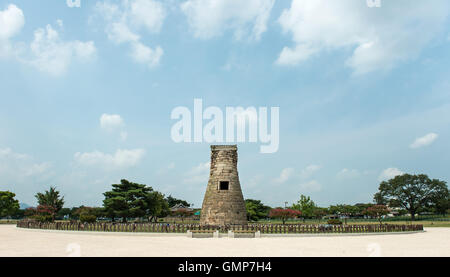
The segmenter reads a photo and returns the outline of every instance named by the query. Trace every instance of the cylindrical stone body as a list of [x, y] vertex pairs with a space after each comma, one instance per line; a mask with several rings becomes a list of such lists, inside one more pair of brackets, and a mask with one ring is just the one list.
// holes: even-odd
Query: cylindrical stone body
[[243, 225], [247, 224], [246, 208], [239, 180], [237, 165], [237, 145], [211, 145], [211, 160], [209, 180], [203, 202], [201, 215], [200, 224], [205, 225], [219, 225], [236, 224]]

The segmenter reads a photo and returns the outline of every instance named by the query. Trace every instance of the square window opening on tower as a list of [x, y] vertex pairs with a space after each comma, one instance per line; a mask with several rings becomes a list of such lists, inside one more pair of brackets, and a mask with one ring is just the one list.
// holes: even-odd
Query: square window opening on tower
[[219, 184], [219, 190], [229, 190], [229, 181], [220, 181]]

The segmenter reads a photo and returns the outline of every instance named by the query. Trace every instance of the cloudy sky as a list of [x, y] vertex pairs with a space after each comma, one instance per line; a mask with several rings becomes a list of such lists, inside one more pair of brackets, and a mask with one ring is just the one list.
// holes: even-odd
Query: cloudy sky
[[202, 99], [204, 106], [280, 107], [280, 144], [277, 153], [263, 154], [259, 152], [260, 143], [239, 143], [239, 171], [244, 197], [258, 199], [274, 207], [297, 201], [300, 194], [307, 194], [320, 205], [343, 203], [370, 202], [381, 181], [403, 173], [421, 173], [448, 181], [450, 176], [450, 80], [450, 2], [446, 0], [414, 1], [402, 0], [394, 1], [380, 0], [380, 7], [369, 7], [366, 0], [288, 0], [180, 0], [56, 1], [0, 0], [0, 190], [14, 191], [21, 202], [36, 205], [34, 194], [55, 184], [65, 197], [67, 206], [101, 205], [103, 192], [123, 178], [150, 186], [200, 207], [208, 177], [209, 143], [175, 143], [171, 138], [171, 111], [179, 105], [193, 109], [194, 98]]

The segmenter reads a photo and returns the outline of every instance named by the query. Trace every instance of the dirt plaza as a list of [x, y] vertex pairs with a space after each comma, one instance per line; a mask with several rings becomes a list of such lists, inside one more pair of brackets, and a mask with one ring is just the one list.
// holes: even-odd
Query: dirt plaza
[[0, 257], [74, 257], [78, 256], [87, 257], [99, 256], [134, 257], [154, 257], [158, 256], [171, 257], [222, 256], [254, 257], [277, 256], [308, 257], [376, 257], [435, 256], [450, 256], [450, 228], [426, 228], [425, 232], [402, 234], [313, 236], [279, 237], [245, 238], [207, 238], [201, 239], [189, 238], [184, 234], [117, 233], [62, 231], [24, 229], [18, 228], [14, 225], [0, 225]]

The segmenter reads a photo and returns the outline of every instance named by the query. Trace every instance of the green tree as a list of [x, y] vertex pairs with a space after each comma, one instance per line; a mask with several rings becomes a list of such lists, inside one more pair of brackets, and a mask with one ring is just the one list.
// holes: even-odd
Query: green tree
[[268, 212], [269, 212], [271, 208], [269, 206], [265, 206], [260, 200], [247, 199], [245, 200], [247, 215], [247, 219], [253, 221], [257, 221], [268, 216]]
[[302, 215], [300, 211], [291, 209], [275, 208], [276, 209], [271, 209], [269, 213], [269, 217], [278, 219], [282, 220], [283, 226], [288, 218], [297, 218]]
[[164, 194], [161, 193], [157, 191], [152, 191], [152, 192], [148, 194], [146, 198], [146, 202], [147, 208], [146, 213], [149, 217], [149, 221], [152, 221], [157, 222], [158, 218], [167, 216], [170, 212], [169, 205], [168, 201], [165, 199]]
[[360, 210], [357, 206], [351, 205], [342, 205], [342, 214], [343, 214], [349, 217], [352, 217], [359, 214], [359, 210]]
[[101, 216], [103, 208], [93, 207], [89, 207], [81, 206], [81, 207], [74, 211], [74, 216], [78, 217], [79, 221], [85, 223], [91, 223], [96, 222], [97, 218], [97, 217]]
[[359, 215], [364, 215], [364, 213], [367, 209], [368, 208], [373, 206], [373, 203], [358, 203], [354, 205], [355, 209], [355, 212]]
[[360, 214], [360, 207], [351, 205], [344, 204], [341, 204], [337, 205], [331, 205], [329, 208], [329, 210], [330, 214], [350, 217]]
[[187, 207], [189, 207], [191, 206], [187, 201], [175, 198], [170, 195], [169, 195], [166, 200], [168, 203], [169, 208], [171, 208], [178, 204], [181, 204]]
[[7, 191], [0, 191], [0, 218], [3, 217], [7, 217], [15, 215], [19, 210], [20, 206], [19, 205], [19, 201], [15, 199], [15, 194], [11, 192]]
[[388, 203], [393, 207], [401, 207], [407, 210], [411, 215], [411, 220], [415, 220], [415, 214], [424, 208], [429, 207], [436, 206], [438, 202], [442, 199], [442, 196], [447, 196], [449, 192], [446, 182], [436, 179], [430, 179], [426, 174], [415, 175], [405, 174], [396, 177], [387, 181], [382, 182], [379, 187], [379, 192], [374, 196], [374, 200], [378, 202], [377, 199]]
[[378, 192], [376, 193], [375, 193], [373, 198], [375, 203], [378, 205], [386, 205], [388, 204], [386, 199], [387, 198], [383, 197], [382, 193]]
[[297, 203], [292, 205], [292, 209], [296, 210], [301, 211], [302, 217], [309, 218], [315, 217], [314, 216], [314, 211], [317, 207], [315, 203], [311, 200], [309, 196], [301, 195], [300, 194], [300, 199]]
[[58, 219], [62, 219], [67, 215], [70, 219], [71, 213], [71, 209], [69, 208], [63, 208], [61, 209], [60, 209], [56, 215], [56, 218]]
[[335, 215], [340, 215], [342, 211], [341, 205], [330, 205], [328, 209], [330, 214]]
[[23, 219], [25, 216], [25, 209], [18, 209], [12, 216], [13, 219]]
[[325, 216], [328, 214], [328, 209], [326, 208], [316, 207], [313, 212], [314, 216], [314, 218], [318, 219], [319, 221]]
[[144, 217], [148, 208], [148, 198], [153, 189], [143, 184], [134, 183], [124, 179], [122, 179], [120, 184], [112, 184], [113, 190], [104, 193], [105, 198], [103, 202], [106, 214], [110, 216], [113, 220], [118, 217], [121, 217], [124, 223], [130, 217]]
[[432, 209], [435, 212], [433, 213], [444, 215], [449, 212], [450, 206], [450, 192], [449, 194], [447, 190], [447, 195], [445, 195], [445, 193], [439, 196], [433, 204]]
[[372, 206], [367, 208], [363, 213], [369, 216], [377, 218], [381, 225], [382, 221], [382, 217], [388, 214], [389, 214], [389, 209], [384, 205], [374, 205]]
[[47, 205], [40, 205], [36, 208], [35, 213], [35, 215], [31, 218], [33, 218], [41, 222], [50, 222], [54, 221], [55, 215], [56, 214], [55, 209], [54, 207]]
[[44, 192], [45, 193], [37, 193], [35, 196], [37, 199], [39, 205], [44, 206], [48, 206], [53, 208], [54, 213], [52, 215], [54, 220], [54, 215], [60, 211], [63, 207], [64, 203], [64, 197], [62, 197], [61, 198], [59, 190], [58, 192], [55, 187], [50, 187], [50, 189], [49, 190]]

